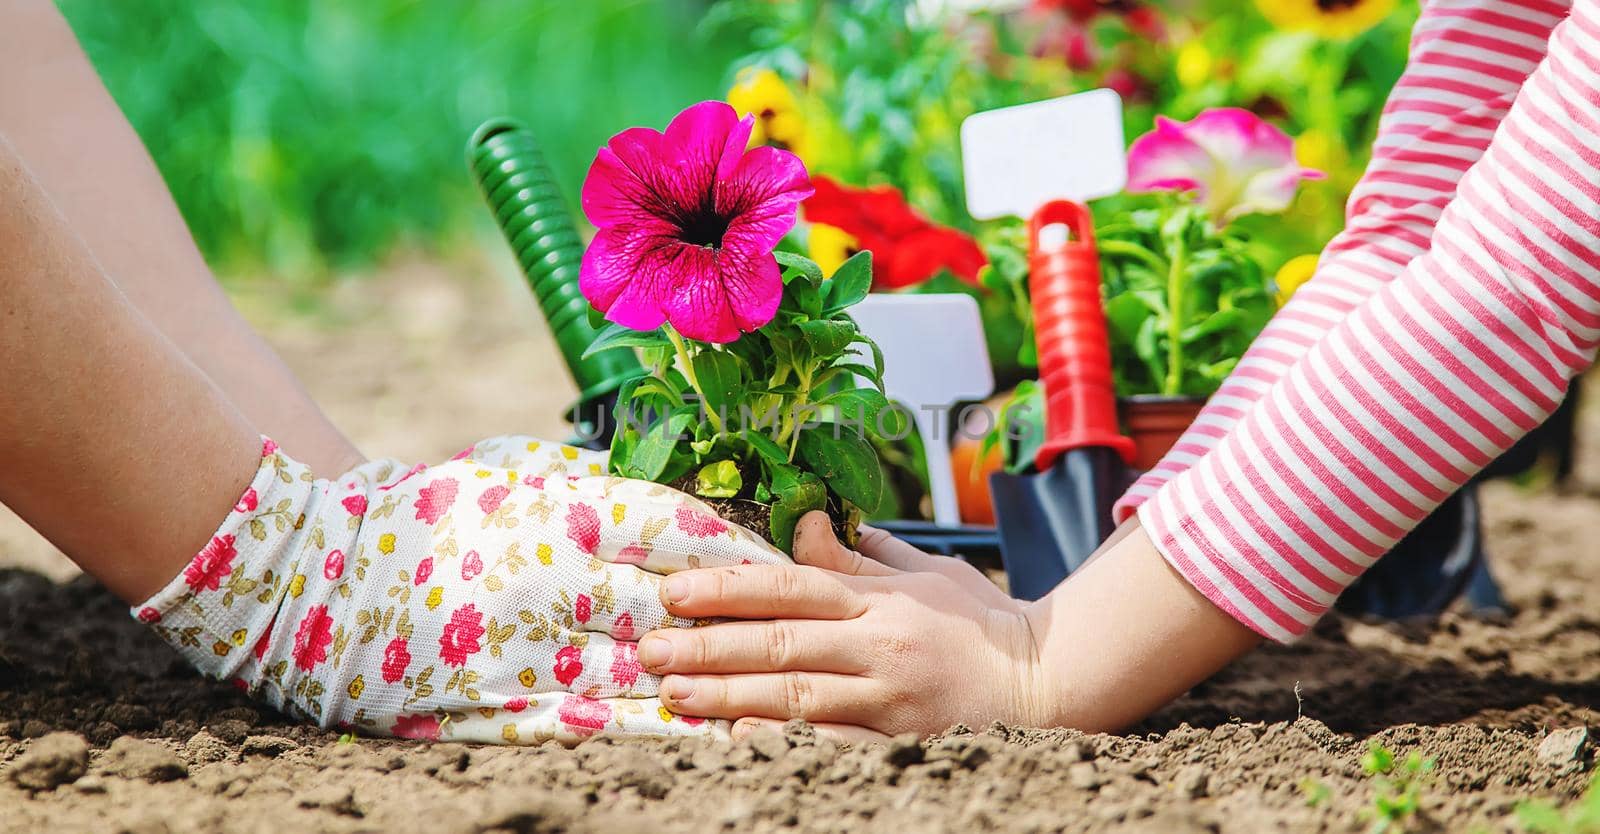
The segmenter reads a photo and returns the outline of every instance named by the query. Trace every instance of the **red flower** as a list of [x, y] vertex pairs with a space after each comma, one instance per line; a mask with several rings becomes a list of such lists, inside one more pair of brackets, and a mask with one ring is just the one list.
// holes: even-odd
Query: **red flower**
[[469, 581], [481, 573], [483, 569], [483, 563], [477, 551], [473, 550], [467, 552], [463, 560], [461, 571], [461, 576], [464, 581]]
[[514, 698], [505, 702], [503, 707], [506, 711], [514, 713], [519, 713], [528, 707], [528, 698]]
[[642, 564], [646, 562], [651, 552], [648, 548], [636, 544], [624, 547], [618, 553], [615, 561], [620, 564]]
[[299, 669], [309, 672], [318, 664], [327, 660], [327, 650], [332, 641], [332, 628], [333, 622], [326, 605], [318, 605], [312, 607], [300, 624], [294, 638], [292, 654]]
[[381, 668], [382, 677], [385, 682], [391, 684], [398, 682], [403, 678], [412, 658], [409, 652], [407, 639], [401, 637], [395, 637], [385, 648], [384, 657]]
[[267, 626], [260, 635], [253, 648], [253, 654], [258, 661], [263, 660], [269, 645], [269, 641], [276, 622], [276, 615], [274, 615]]
[[469, 603], [456, 610], [444, 628], [439, 642], [441, 646], [440, 657], [448, 665], [459, 667], [464, 665], [469, 656], [481, 650], [480, 640], [486, 631], [482, 624], [483, 615], [475, 609], [474, 605]]
[[235, 507], [235, 511], [242, 513], [252, 511], [257, 508], [259, 500], [257, 491], [252, 487], [247, 489]]
[[592, 599], [587, 595], [581, 593], [577, 595], [574, 606], [574, 618], [580, 623], [586, 623], [590, 620], [592, 613]]
[[511, 491], [507, 485], [497, 485], [489, 488], [482, 493], [478, 500], [479, 506], [486, 515], [495, 512]]
[[421, 489], [415, 502], [416, 518], [430, 524], [436, 524], [449, 509], [456, 497], [459, 485], [455, 479], [443, 478], [434, 481]]
[[566, 517], [567, 527], [567, 535], [586, 553], [592, 556], [598, 552], [600, 538], [600, 520], [595, 508], [583, 503], [575, 503], [570, 508]]
[[860, 248], [873, 252], [874, 285], [881, 289], [896, 289], [921, 284], [945, 269], [974, 284], [980, 270], [988, 260], [972, 237], [955, 229], [932, 223], [911, 209], [897, 188], [882, 186], [862, 189], [844, 186], [824, 176], [816, 176], [813, 181], [816, 193], [802, 204], [807, 221], [837, 227], [855, 238]]
[[460, 460], [467, 458], [475, 451], [475, 444], [467, 447], [450, 458], [451, 461]]
[[424, 740], [437, 740], [440, 733], [440, 723], [436, 716], [427, 714], [403, 715], [398, 717], [391, 729], [391, 734], [397, 738]]
[[353, 516], [360, 516], [365, 514], [368, 508], [368, 500], [366, 496], [361, 494], [356, 494], [345, 497], [341, 502], [342, 506], [346, 509], [349, 514]]
[[232, 573], [231, 563], [237, 555], [234, 535], [214, 536], [184, 570], [185, 581], [193, 592], [219, 589], [222, 578]]
[[1031, 8], [1035, 11], [1042, 12], [1061, 11], [1078, 22], [1086, 22], [1104, 13], [1125, 14], [1135, 9], [1136, 5], [1132, 0], [1032, 0]]
[[420, 586], [426, 582], [431, 576], [433, 569], [433, 561], [432, 557], [425, 557], [417, 566], [414, 584]]
[[341, 550], [335, 549], [328, 554], [325, 560], [324, 571], [325, 577], [331, 581], [339, 578], [342, 574], [345, 563], [345, 557]]
[[630, 688], [635, 684], [642, 668], [637, 658], [637, 644], [632, 642], [616, 642], [613, 646], [613, 653], [611, 673], [614, 681], [619, 687]]
[[574, 694], [564, 699], [558, 710], [560, 720], [581, 735], [587, 735], [604, 728], [611, 717], [611, 710], [608, 704], [601, 701]]
[[570, 685], [583, 672], [583, 665], [581, 661], [581, 651], [578, 647], [569, 645], [558, 651], [553, 669], [555, 677], [564, 686]]
[[387, 491], [413, 476], [427, 469], [426, 464], [419, 464], [414, 465], [414, 466], [394, 482], [383, 486], [378, 487], [379, 491]]
[[266, 458], [274, 454], [279, 448], [277, 444], [270, 438], [263, 438], [262, 458]]
[[633, 619], [630, 612], [624, 612], [615, 619], [610, 630], [611, 636], [618, 640], [629, 641], [635, 636]]
[[702, 538], [717, 535], [726, 531], [729, 527], [725, 522], [709, 513], [695, 510], [687, 507], [679, 507], [675, 514], [678, 528], [693, 537]]

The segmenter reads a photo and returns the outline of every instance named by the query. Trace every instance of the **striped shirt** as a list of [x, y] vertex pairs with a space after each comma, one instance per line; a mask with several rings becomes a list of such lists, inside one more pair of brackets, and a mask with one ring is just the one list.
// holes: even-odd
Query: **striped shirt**
[[1134, 512], [1166, 560], [1214, 603], [1265, 637], [1282, 641], [1303, 634], [1356, 578], [1448, 496], [1557, 408], [1571, 378], [1591, 366], [1600, 337], [1600, 0], [1427, 0], [1412, 38], [1410, 62], [1384, 109], [1372, 161], [1349, 201], [1346, 229], [1328, 245], [1315, 276], [1281, 310], [1170, 454], [1117, 503], [1119, 521]]

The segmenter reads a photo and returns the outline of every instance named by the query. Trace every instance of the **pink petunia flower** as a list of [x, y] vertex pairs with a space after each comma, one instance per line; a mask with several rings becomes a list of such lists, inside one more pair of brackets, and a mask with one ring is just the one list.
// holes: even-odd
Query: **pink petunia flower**
[[632, 642], [616, 642], [613, 646], [613, 655], [611, 673], [614, 681], [618, 686], [626, 689], [633, 687], [642, 671], [642, 667], [637, 658], [637, 644]]
[[458, 667], [464, 666], [468, 658], [481, 650], [480, 640], [487, 631], [482, 624], [483, 615], [470, 602], [453, 612], [450, 620], [443, 629], [440, 639], [440, 657], [448, 665]]
[[338, 579], [342, 574], [345, 564], [345, 556], [341, 550], [335, 549], [330, 552], [325, 559], [324, 572], [325, 577], [330, 581]]
[[565, 686], [570, 685], [583, 672], [583, 665], [581, 661], [581, 651], [578, 647], [568, 645], [557, 652], [553, 670], [555, 676], [560, 683]]
[[725, 344], [768, 323], [775, 313], [782, 293], [781, 273], [771, 251], [795, 223], [796, 206], [813, 192], [803, 163], [789, 151], [763, 146], [747, 150], [755, 117], [740, 120], [732, 107], [717, 100], [692, 105], [673, 119], [664, 133], [637, 127], [619, 133], [600, 149], [584, 183], [581, 200], [585, 213], [598, 230], [583, 259], [579, 286], [585, 297], [611, 321], [636, 330], [652, 330], [666, 322], [688, 338]]
[[510, 487], [503, 485], [497, 485], [489, 488], [480, 495], [478, 503], [483, 512], [487, 515], [495, 512], [510, 493]]
[[213, 537], [184, 570], [185, 581], [192, 591], [197, 593], [203, 590], [218, 590], [222, 579], [232, 573], [231, 563], [236, 558], [235, 537], [231, 534]]
[[249, 487], [245, 492], [235, 506], [235, 511], [241, 513], [253, 511], [258, 507], [259, 499], [257, 491], [253, 487]]
[[699, 538], [704, 538], [720, 534], [728, 530], [728, 525], [720, 519], [706, 512], [700, 512], [687, 507], [679, 507], [675, 513], [677, 527], [688, 535]]
[[313, 670], [316, 665], [327, 660], [327, 651], [332, 641], [332, 630], [333, 622], [326, 605], [316, 605], [311, 608], [300, 624], [294, 637], [292, 655], [298, 668], [308, 672]]
[[476, 550], [472, 550], [467, 552], [463, 560], [461, 571], [461, 576], [464, 581], [470, 581], [483, 572], [484, 566], [480, 556]]
[[605, 702], [579, 695], [573, 695], [565, 698], [558, 709], [558, 716], [563, 723], [581, 735], [588, 735], [604, 728], [611, 718], [611, 708]]
[[424, 521], [429, 524], [436, 524], [443, 515], [449, 510], [457, 495], [459, 484], [454, 478], [443, 478], [434, 481], [420, 489], [415, 503], [416, 519]]
[[566, 517], [568, 537], [573, 541], [587, 554], [593, 556], [598, 552], [600, 537], [600, 522], [598, 514], [594, 508], [586, 504], [580, 502], [572, 504]]
[[349, 514], [353, 516], [360, 516], [365, 514], [368, 508], [368, 500], [366, 496], [361, 494], [356, 494], [345, 497], [341, 502], [342, 506], [346, 509]]
[[441, 728], [439, 720], [436, 716], [429, 714], [399, 715], [390, 731], [392, 736], [399, 738], [419, 740], [435, 740], [439, 738]]
[[1297, 164], [1292, 140], [1286, 133], [1250, 112], [1239, 108], [1215, 108], [1206, 110], [1189, 122], [1177, 122], [1158, 115], [1155, 129], [1135, 140], [1128, 154], [1128, 190], [1134, 192], [1167, 191], [1193, 191], [1214, 219], [1225, 223], [1245, 214], [1282, 212], [1289, 206], [1301, 181], [1321, 179], [1324, 173]]
[[396, 636], [386, 647], [381, 667], [382, 679], [387, 683], [392, 684], [398, 682], [403, 678], [412, 658], [408, 648], [408, 642], [405, 638]]

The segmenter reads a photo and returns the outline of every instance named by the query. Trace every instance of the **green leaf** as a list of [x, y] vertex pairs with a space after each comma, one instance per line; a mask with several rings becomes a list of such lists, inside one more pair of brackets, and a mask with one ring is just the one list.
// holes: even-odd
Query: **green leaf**
[[649, 481], [659, 481], [675, 449], [685, 438], [685, 430], [698, 420], [695, 411], [678, 411], [655, 424], [646, 432], [632, 452], [630, 464], [632, 471], [628, 476]]
[[605, 318], [605, 314], [591, 305], [587, 312], [587, 318], [591, 328], [598, 331], [604, 329], [609, 323]]
[[850, 374], [867, 381], [880, 391], [884, 391], [884, 384], [881, 377], [875, 369], [858, 363], [840, 363], [829, 367], [814, 381], [814, 386], [820, 388], [842, 374]]
[[671, 344], [659, 329], [650, 331], [638, 331], [613, 323], [607, 323], [594, 340], [584, 351], [581, 358], [588, 358], [593, 355], [605, 351], [620, 348], [646, 348], [666, 346]]
[[705, 399], [704, 406], [707, 412], [726, 417], [735, 416], [734, 412], [743, 392], [741, 363], [733, 354], [717, 350], [704, 349], [692, 358], [695, 375]]
[[816, 320], [800, 322], [798, 326], [814, 356], [823, 361], [842, 354], [857, 337], [859, 330], [852, 320]]
[[840, 430], [835, 437], [835, 424], [824, 424], [803, 431], [798, 438], [798, 453], [808, 468], [823, 480], [833, 492], [854, 504], [867, 514], [874, 513], [883, 500], [884, 478], [875, 450], [865, 438], [852, 431]]
[[715, 498], [732, 498], [737, 496], [743, 488], [743, 480], [737, 465], [732, 460], [722, 460], [702, 467], [697, 471], [695, 493], [701, 496]]
[[741, 433], [742, 437], [749, 442], [758, 455], [767, 463], [773, 465], [785, 465], [789, 463], [789, 458], [787, 452], [773, 440], [764, 433], [751, 429]]
[[861, 424], [871, 435], [890, 438], [903, 438], [909, 429], [904, 411], [893, 406], [882, 392], [874, 389], [848, 389], [831, 394], [821, 400], [822, 404], [834, 406], [839, 412], [838, 422], [850, 425]]
[[774, 543], [785, 552], [792, 552], [792, 541], [795, 526], [806, 513], [816, 510], [825, 510], [827, 505], [827, 491], [821, 479], [816, 475], [790, 465], [771, 466], [771, 481], [774, 498], [771, 511], [770, 532]]
[[820, 267], [813, 261], [802, 255], [780, 250], [773, 253], [779, 265], [784, 268], [783, 281], [785, 285], [789, 284], [797, 277], [803, 277], [813, 289], [820, 287], [823, 281], [823, 277]]
[[857, 304], [867, 296], [872, 287], [872, 265], [871, 252], [864, 250], [855, 254], [837, 269], [831, 279], [827, 291], [824, 311], [830, 314]]

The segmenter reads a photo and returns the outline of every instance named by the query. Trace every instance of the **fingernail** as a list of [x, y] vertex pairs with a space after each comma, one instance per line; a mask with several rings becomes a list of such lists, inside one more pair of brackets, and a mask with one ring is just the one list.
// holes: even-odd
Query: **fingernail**
[[672, 659], [673, 649], [670, 641], [659, 637], [647, 637], [639, 643], [638, 652], [638, 660], [648, 669], [655, 670], [666, 666]]
[[743, 740], [747, 736], [754, 730], [754, 726], [753, 722], [745, 721], [741, 719], [734, 724], [730, 731], [731, 738], [735, 741]]
[[695, 688], [694, 683], [691, 679], [675, 676], [665, 679], [662, 688], [667, 697], [672, 700], [682, 702], [692, 697]]
[[666, 600], [670, 603], [681, 603], [689, 596], [690, 586], [690, 580], [685, 577], [675, 575], [667, 578], [664, 584]]

